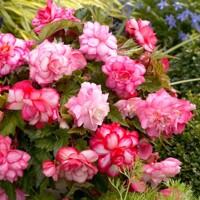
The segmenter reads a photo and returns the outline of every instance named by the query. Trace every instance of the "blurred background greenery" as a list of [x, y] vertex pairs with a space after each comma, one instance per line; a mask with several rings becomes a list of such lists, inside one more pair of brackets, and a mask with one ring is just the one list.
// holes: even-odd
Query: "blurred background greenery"
[[[77, 9], [92, 4], [102, 8], [107, 13], [114, 18], [114, 27], [115, 33], [119, 34], [122, 33], [125, 25], [125, 19], [132, 17], [145, 19], [150, 21], [153, 28], [159, 41], [158, 45], [165, 48], [163, 49], [168, 49], [182, 42], [188, 40], [193, 34], [200, 34], [200, 4], [195, 0], [181, 0], [177, 1], [173, 0], [145, 0], [141, 1], [133, 0], [76, 0], [56, 0], [56, 4], [65, 7], [70, 7]], [[200, 81], [191, 82], [174, 85], [174, 88], [180, 92], [180, 96], [185, 98], [196, 104], [197, 108], [195, 117], [188, 125], [185, 131], [181, 135], [173, 137], [169, 140], [169, 144], [162, 145], [157, 142], [156, 150], [160, 152], [162, 158], [173, 157], [180, 159], [183, 163], [182, 167], [182, 171], [178, 177], [184, 182], [192, 186], [195, 195], [200, 196], [200, 125]], [[0, 33], [13, 33], [16, 37], [26, 39], [34, 39], [38, 37], [32, 32], [31, 22], [37, 10], [45, 7], [45, 0], [0, 0], [0, 24], [3, 18], [3, 23], [0, 29]], [[196, 39], [170, 53], [176, 58], [170, 60], [171, 65], [168, 74], [172, 82], [196, 78], [200, 78], [200, 39]]]

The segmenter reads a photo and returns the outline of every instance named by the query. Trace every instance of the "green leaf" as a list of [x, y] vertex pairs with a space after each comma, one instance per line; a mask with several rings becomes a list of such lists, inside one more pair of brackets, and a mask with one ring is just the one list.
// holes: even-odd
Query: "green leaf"
[[10, 110], [8, 111], [7, 111], [5, 116], [0, 126], [0, 131], [1, 135], [6, 136], [10, 134], [14, 135], [15, 133], [16, 127], [24, 128], [25, 124], [25, 123], [21, 116], [21, 111], [16, 111]]
[[9, 93], [5, 93], [2, 95], [0, 95], [0, 108], [4, 107], [5, 106], [8, 94]]
[[77, 133], [81, 135], [87, 134], [86, 133], [86, 129], [85, 129], [81, 127], [73, 126], [75, 127], [72, 127], [69, 131], [68, 129], [68, 133], [72, 134], [73, 133]]
[[135, 117], [130, 121], [133, 122], [134, 125], [136, 129], [138, 129], [140, 132], [145, 133], [147, 133], [145, 131], [141, 126], [141, 124], [138, 118], [136, 117]]
[[44, 138], [35, 140], [35, 146], [41, 149], [46, 149], [48, 151], [52, 151], [54, 149], [54, 145], [56, 140], [55, 137], [47, 137], [49, 138]]
[[5, 188], [5, 191], [8, 196], [9, 200], [16, 200], [16, 195], [15, 188], [13, 184], [7, 181], [3, 181], [1, 182], [1, 186], [4, 190]]
[[75, 11], [75, 17], [76, 17], [82, 21], [82, 22], [85, 21], [91, 21], [91, 12], [86, 8], [81, 8]]
[[41, 194], [38, 194], [33, 197], [29, 198], [32, 200], [56, 200], [56, 197], [51, 194], [46, 192], [42, 192]]
[[113, 122], [119, 123], [124, 126], [129, 127], [129, 126], [123, 118], [120, 112], [119, 112], [117, 107], [112, 105], [110, 105], [110, 112], [108, 114], [107, 118], [111, 120]]
[[91, 10], [92, 16], [93, 21], [97, 21], [101, 24], [105, 22], [103, 21], [105, 21], [107, 16], [105, 12], [100, 8], [96, 6], [93, 5], [89, 7], [90, 12]]
[[73, 21], [71, 21], [63, 19], [62, 20], [50, 23], [51, 24], [48, 24], [41, 29], [39, 36], [40, 42], [42, 42], [43, 41], [56, 32], [62, 29], [73, 27], [75, 27], [79, 25], [80, 25], [80, 23]]

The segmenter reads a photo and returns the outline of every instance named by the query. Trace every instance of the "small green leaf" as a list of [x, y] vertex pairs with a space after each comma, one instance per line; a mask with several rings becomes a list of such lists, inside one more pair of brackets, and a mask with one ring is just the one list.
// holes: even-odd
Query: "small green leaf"
[[81, 127], [77, 127], [76, 126], [72, 127], [69, 131], [68, 129], [68, 133], [72, 134], [73, 133], [77, 133], [81, 135], [84, 135], [86, 133], [86, 129], [85, 129]]
[[16, 127], [18, 127], [23, 128], [25, 125], [25, 123], [21, 116], [21, 111], [16, 111], [11, 110], [7, 111], [5, 116], [0, 126], [0, 131], [1, 135], [6, 136], [10, 134], [14, 135], [15, 133]]
[[141, 127], [141, 123], [140, 123], [138, 118], [136, 117], [135, 117], [130, 121], [132, 121], [136, 129], [138, 129], [140, 132], [145, 133], [146, 133], [144, 129]]
[[54, 148], [55, 141], [56, 141], [54, 137], [47, 137], [49, 138], [44, 138], [35, 140], [35, 146], [41, 149], [46, 149], [48, 151], [52, 151]]
[[0, 95], [0, 108], [4, 107], [5, 106], [8, 94], [9, 93], [5, 93], [2, 95]]
[[7, 181], [3, 181], [1, 182], [1, 186], [4, 190], [5, 188], [5, 191], [8, 196], [9, 200], [16, 200], [16, 195], [15, 188], [13, 184]]
[[117, 107], [112, 105], [110, 105], [110, 112], [108, 114], [107, 118], [111, 120], [113, 122], [119, 123], [124, 126], [129, 127], [129, 126], [123, 118], [120, 112], [119, 112]]
[[56, 200], [56, 197], [51, 194], [46, 192], [42, 192], [41, 194], [38, 194], [33, 197], [29, 198], [32, 200]]
[[85, 21], [91, 21], [91, 12], [86, 8], [81, 8], [75, 11], [75, 17], [76, 17], [82, 21], [82, 22]]
[[62, 20], [50, 23], [51, 24], [48, 24], [41, 29], [39, 36], [40, 42], [44, 41], [46, 39], [53, 34], [58, 31], [65, 28], [75, 27], [79, 25], [80, 25], [80, 23], [73, 21], [71, 21], [63, 19]]

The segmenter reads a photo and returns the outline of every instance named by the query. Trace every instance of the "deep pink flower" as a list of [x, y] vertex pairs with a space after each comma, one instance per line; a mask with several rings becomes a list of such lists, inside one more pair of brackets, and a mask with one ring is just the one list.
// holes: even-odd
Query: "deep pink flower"
[[78, 22], [80, 22], [80, 20], [75, 17], [74, 14], [74, 9], [70, 8], [67, 8], [57, 7], [55, 3], [51, 0], [47, 0], [47, 5], [45, 9], [41, 9], [37, 12], [35, 17], [32, 21], [32, 24], [34, 28], [34, 31], [38, 34], [39, 34], [41, 30], [44, 26], [53, 22], [62, 20], [63, 19], [70, 20]]
[[158, 185], [163, 181], [167, 181], [168, 179], [168, 177], [173, 177], [180, 172], [181, 167], [180, 166], [182, 163], [178, 160], [174, 158], [168, 158], [163, 161], [155, 163], [147, 164], [144, 165], [144, 169], [143, 180], [146, 182], [150, 181], [153, 188], [154, 186], [154, 189]]
[[3, 137], [1, 134], [0, 137], [0, 149], [1, 153], [3, 151], [8, 151], [8, 149], [10, 149], [12, 141], [10, 137], [6, 136], [7, 137]]
[[12, 71], [16, 69], [18, 67], [24, 64], [25, 64], [25, 58], [26, 54], [30, 51], [30, 47], [36, 42], [30, 40], [28, 41], [23, 40], [15, 38], [12, 34], [8, 33], [4, 34], [0, 34], [0, 77], [8, 74]]
[[150, 52], [152, 52], [155, 48], [156, 42], [157, 44], [157, 39], [154, 32], [153, 33], [153, 29], [149, 26], [150, 22], [146, 20], [139, 19], [138, 22], [133, 18], [129, 20], [127, 20], [126, 25], [126, 32], [132, 36], [136, 41], [139, 45], [143, 46], [144, 49]]
[[165, 90], [161, 89], [155, 93], [149, 94], [146, 100], [142, 100], [137, 103], [136, 106], [136, 113], [141, 123], [142, 128], [145, 129], [146, 132], [153, 140], [161, 134], [165, 136], [165, 137], [169, 137], [173, 134], [171, 133], [179, 134], [185, 129], [185, 125], [194, 115], [190, 111], [195, 109], [195, 105], [191, 104], [190, 103], [189, 101], [178, 99], [169, 95]]
[[180, 190], [177, 188], [166, 188], [168, 189], [164, 189], [159, 192], [161, 193], [163, 197], [167, 197], [165, 198], [171, 197], [176, 198], [173, 200], [181, 200], [182, 198], [182, 196]]
[[60, 97], [56, 90], [52, 88], [43, 88], [39, 90], [34, 89], [32, 86], [30, 81], [26, 80], [24, 80], [24, 81], [16, 83], [13, 87], [14, 88], [9, 89], [8, 97], [7, 101], [11, 104], [6, 108], [14, 110], [22, 110], [22, 118], [27, 121], [29, 121], [30, 126], [31, 125], [37, 125], [37, 123], [46, 123], [44, 122], [50, 123], [54, 121], [58, 121], [59, 119], [58, 109]]
[[3, 200], [9, 200], [7, 194], [6, 194], [4, 189], [0, 188], [0, 199]]
[[169, 64], [170, 64], [168, 59], [166, 58], [162, 58], [161, 60], [161, 64], [162, 63], [164, 68], [164, 72], [167, 72], [169, 69]]
[[33, 50], [28, 54], [27, 59], [30, 66], [30, 77], [39, 84], [43, 86], [47, 84], [51, 83], [54, 81], [58, 81], [64, 74], [67, 75], [71, 75], [73, 71], [79, 69], [83, 69], [86, 65], [87, 64], [85, 59], [81, 53], [77, 50], [72, 50], [70, 46], [69, 45], [65, 45], [62, 43], [51, 43], [47, 40], [46, 40], [41, 44], [39, 45]]
[[118, 106], [118, 109], [121, 113], [123, 118], [130, 117], [128, 118], [132, 118], [136, 115], [135, 110], [135, 106], [137, 102], [141, 100], [141, 98], [135, 97], [136, 98], [132, 98], [125, 100], [127, 99], [120, 100], [116, 103], [114, 104], [117, 108]]
[[113, 56], [108, 58], [105, 64], [102, 68], [103, 72], [108, 75], [108, 78], [106, 82], [107, 87], [108, 87], [115, 91], [121, 98], [126, 98], [124, 99], [135, 97], [137, 93], [136, 92], [137, 87], [142, 84], [145, 80], [144, 75], [146, 71], [145, 67], [140, 63], [137, 61], [133, 60], [126, 56]]
[[138, 149], [138, 153], [140, 158], [144, 160], [146, 160], [152, 155], [153, 149], [152, 145], [150, 144], [146, 138], [142, 138], [139, 142]]
[[48, 161], [44, 162], [43, 165], [43, 173], [48, 177], [53, 177], [54, 181], [57, 181], [58, 177], [58, 176], [63, 177], [70, 181], [75, 181], [79, 183], [83, 183], [87, 180], [88, 180], [92, 179], [95, 174], [96, 174], [98, 170], [97, 169], [92, 163], [97, 161], [98, 157], [98, 156], [94, 151], [90, 150], [85, 150], [81, 152], [78, 152], [76, 148], [70, 147], [63, 147], [58, 150], [58, 151], [56, 155], [56, 160], [54, 161], [57, 163], [57, 167], [54, 163], [54, 162]]
[[108, 94], [102, 94], [101, 87], [100, 85], [97, 85], [93, 83], [85, 82], [81, 84], [81, 88], [76, 98], [75, 96], [74, 96], [70, 98], [65, 107], [69, 109], [68, 111], [74, 118], [74, 122], [79, 128], [82, 124], [84, 126], [83, 127], [94, 131], [97, 129], [98, 125], [101, 125], [104, 119], [107, 115], [109, 111], [109, 106], [107, 101], [108, 97]]
[[138, 192], [143, 193], [145, 191], [146, 187], [146, 185], [144, 181], [142, 180], [140, 180], [136, 178], [132, 179], [135, 181], [131, 182], [129, 190], [131, 192]]
[[93, 22], [88, 22], [84, 24], [83, 34], [79, 37], [80, 47], [80, 51], [85, 54], [86, 59], [99, 61], [103, 61], [105, 62], [108, 57], [117, 55], [117, 42], [116, 38], [111, 34], [113, 33], [109, 33], [109, 27], [107, 26], [101, 25], [97, 22], [91, 23]]
[[136, 131], [128, 132], [130, 131], [124, 129], [118, 124], [112, 123], [114, 124], [104, 124], [99, 128], [97, 130], [90, 141], [90, 145], [91, 149], [95, 151], [99, 156], [98, 165], [100, 172], [106, 173], [110, 176], [117, 176], [119, 173], [118, 167], [128, 166], [132, 167], [138, 153], [138, 151], [136, 147], [138, 143], [138, 134]]

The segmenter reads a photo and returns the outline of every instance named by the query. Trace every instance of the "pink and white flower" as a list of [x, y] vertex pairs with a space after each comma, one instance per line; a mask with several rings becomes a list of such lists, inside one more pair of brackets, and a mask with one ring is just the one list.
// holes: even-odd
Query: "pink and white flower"
[[[17, 188], [16, 189], [15, 191], [16, 195], [16, 200], [25, 200], [26, 199], [25, 194], [23, 191]], [[4, 189], [0, 188], [0, 199], [3, 200], [9, 200], [9, 199]]]
[[143, 46], [143, 47], [146, 51], [153, 52], [153, 51], [155, 48], [156, 42], [157, 44], [157, 39], [154, 32], [153, 33], [153, 29], [149, 26], [150, 22], [146, 20], [139, 19], [138, 22], [133, 18], [129, 19], [131, 20], [127, 20], [126, 25], [126, 32], [134, 38], [139, 45]]
[[111, 34], [113, 33], [109, 33], [109, 27], [107, 26], [101, 25], [97, 22], [91, 23], [93, 22], [88, 22], [84, 24], [83, 34], [79, 37], [80, 47], [80, 51], [85, 54], [86, 59], [90, 60], [103, 61], [105, 62], [108, 57], [117, 55], [117, 42], [116, 38]]
[[130, 117], [128, 118], [132, 118], [136, 115], [135, 110], [136, 112], [135, 106], [137, 102], [141, 100], [141, 98], [135, 97], [136, 98], [124, 99], [120, 100], [114, 104], [118, 109], [121, 113], [123, 118]]
[[166, 137], [171, 137], [172, 133], [179, 134], [185, 129], [185, 125], [194, 115], [190, 111], [195, 109], [195, 105], [191, 104], [190, 103], [189, 101], [178, 99], [169, 95], [165, 90], [161, 89], [155, 93], [149, 94], [146, 100], [142, 100], [137, 103], [136, 108], [136, 113], [141, 123], [142, 128], [145, 129], [146, 133], [153, 139], [157, 137], [162, 134]]
[[1, 77], [8, 74], [12, 71], [24, 64], [26, 63], [25, 58], [25, 57], [30, 50], [30, 48], [35, 42], [31, 40], [29, 40], [27, 41], [16, 38], [11, 34], [9, 33], [5, 33], [7, 34], [0, 34], [0, 77]]
[[107, 173], [108, 175], [113, 177], [118, 175], [120, 173], [118, 169], [119, 166], [122, 170], [124, 166], [133, 167], [133, 164], [135, 161], [138, 151], [136, 147], [138, 144], [138, 138], [139, 136], [137, 132], [135, 131], [130, 132], [130, 131], [124, 129], [118, 124], [112, 123], [114, 124], [104, 124], [99, 128], [97, 130], [90, 141], [90, 146], [92, 150], [96, 152], [99, 156], [98, 163], [98, 167], [100, 172]]
[[9, 136], [5, 137], [1, 136], [0, 139], [0, 180], [6, 180], [12, 183], [18, 179], [18, 177], [22, 177], [23, 175], [23, 170], [27, 168], [28, 164], [28, 162], [30, 159], [31, 158], [30, 155], [23, 151], [15, 149], [11, 149], [11, 140]]
[[107, 115], [110, 109], [109, 110], [109, 105], [107, 101], [108, 99], [108, 94], [102, 94], [101, 86], [99, 85], [94, 84], [94, 83], [93, 83], [86, 82], [82, 83], [81, 88], [76, 98], [75, 96], [71, 97], [65, 106], [65, 107], [69, 109], [68, 111], [74, 118], [74, 122], [79, 128], [82, 124], [84, 126], [83, 127], [94, 131], [97, 129], [98, 125], [102, 124], [104, 119]]
[[157, 187], [162, 181], [167, 181], [168, 179], [168, 177], [173, 177], [179, 173], [181, 168], [180, 166], [182, 163], [178, 160], [174, 158], [168, 158], [163, 161], [155, 163], [147, 164], [144, 165], [144, 169], [145, 171], [143, 175], [143, 180], [146, 182], [150, 181], [153, 188]]
[[108, 58], [105, 64], [102, 68], [103, 72], [108, 75], [108, 78], [106, 82], [106, 86], [110, 88], [116, 92], [119, 96], [119, 97], [127, 99], [130, 98], [135, 97], [137, 94], [136, 90], [138, 86], [142, 84], [145, 80], [144, 75], [146, 71], [145, 67], [142, 64], [137, 61], [133, 60], [126, 56], [113, 56]]
[[74, 9], [70, 8], [65, 9], [67, 8], [57, 7], [57, 5], [51, 0], [47, 0], [47, 5], [45, 9], [41, 9], [37, 12], [35, 17], [32, 21], [32, 24], [34, 28], [34, 31], [38, 34], [39, 34], [41, 30], [44, 26], [53, 22], [62, 20], [63, 19], [79, 22], [81, 21], [75, 17], [74, 14]]
[[91, 180], [93, 177], [98, 171], [96, 167], [92, 163], [97, 161], [98, 157], [98, 156], [94, 151], [90, 150], [86, 150], [79, 152], [75, 148], [71, 147], [63, 147], [58, 150], [58, 151], [56, 155], [55, 163], [51, 161], [47, 161], [43, 163], [43, 173], [48, 177], [52, 177], [56, 182], [58, 179], [58, 177], [64, 177], [68, 180], [70, 181], [74, 181], [79, 183], [83, 183], [87, 180]]
[[39, 90], [34, 89], [31, 84], [32, 83], [28, 80], [24, 80], [24, 81], [17, 83], [12, 87], [14, 88], [9, 89], [8, 97], [7, 101], [11, 104], [6, 108], [13, 110], [22, 110], [22, 118], [27, 121], [29, 121], [30, 126], [31, 125], [36, 125], [39, 123], [50, 123], [59, 119], [58, 109], [60, 97], [56, 90], [52, 88], [43, 88]]
[[64, 74], [67, 75], [71, 75], [73, 71], [79, 69], [83, 69], [86, 65], [87, 64], [85, 59], [81, 53], [77, 50], [72, 50], [70, 46], [69, 45], [65, 45], [62, 43], [51, 43], [47, 40], [46, 40], [41, 44], [39, 45], [33, 50], [28, 54], [27, 59], [30, 66], [30, 75], [31, 79], [35, 81], [39, 84], [43, 86], [53, 82], [54, 81], [58, 81]]

